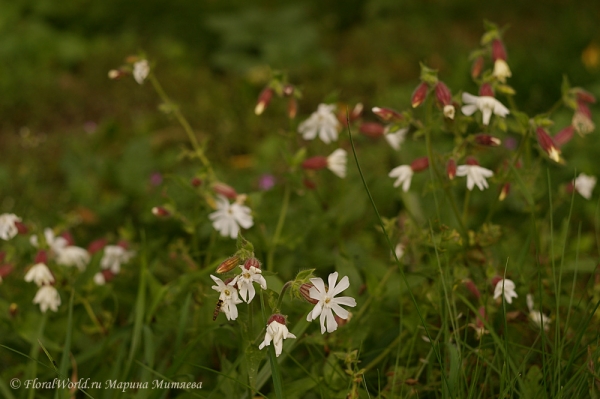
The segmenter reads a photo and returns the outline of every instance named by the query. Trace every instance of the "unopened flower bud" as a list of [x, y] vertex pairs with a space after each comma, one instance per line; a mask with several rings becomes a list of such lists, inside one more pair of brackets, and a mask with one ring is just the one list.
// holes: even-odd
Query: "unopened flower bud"
[[435, 87], [435, 91], [436, 99], [443, 105], [450, 105], [452, 102], [452, 97], [450, 89], [442, 82], [440, 81], [439, 80]]
[[339, 317], [338, 315], [334, 313], [334, 318], [339, 328], [347, 324], [351, 319], [353, 314], [351, 314], [353, 313], [348, 311], [348, 317], [344, 319], [344, 318]]
[[323, 156], [317, 156], [305, 160], [302, 164], [302, 168], [307, 169], [314, 170], [318, 170], [322, 169], [327, 168], [328, 164], [327, 162], [327, 158]]
[[402, 114], [392, 109], [388, 108], [377, 107], [373, 107], [372, 112], [384, 121], [401, 121], [403, 118]]
[[479, 165], [478, 161], [473, 157], [468, 157], [465, 162], [468, 165]]
[[414, 91], [411, 98], [411, 104], [413, 108], [415, 108], [422, 104], [423, 102], [426, 98], [428, 91], [428, 86], [426, 82], [421, 82]]
[[199, 187], [203, 183], [201, 179], [197, 177], [193, 177], [190, 182], [190, 184], [194, 187]]
[[97, 252], [101, 251], [107, 244], [107, 240], [105, 239], [97, 239], [89, 244], [87, 249], [89, 254], [92, 255]]
[[573, 135], [574, 135], [575, 129], [572, 125], [570, 125], [557, 132], [553, 138], [555, 143], [558, 147], [561, 147], [572, 139]]
[[504, 183], [506, 184], [502, 185], [498, 199], [499, 201], [503, 201], [508, 195], [510, 192], [511, 184], [509, 183]]
[[300, 286], [299, 291], [303, 299], [307, 301], [312, 304], [317, 304], [318, 300], [311, 298], [310, 293], [310, 289], [315, 286], [311, 283], [305, 283]]
[[465, 280], [464, 283], [465, 287], [477, 298], [475, 299], [479, 299], [481, 295], [480, 292], [477, 287], [472, 280]]
[[273, 95], [273, 89], [269, 87], [265, 87], [259, 95], [257, 103], [255, 107], [255, 114], [257, 115], [261, 115], [270, 102]]
[[591, 103], [595, 103], [596, 99], [594, 95], [582, 89], [578, 88], [576, 90], [576, 98], [578, 102]]
[[498, 138], [487, 134], [476, 134], [474, 138], [475, 143], [476, 143], [483, 146], [491, 146], [495, 147], [500, 145], [502, 141]]
[[232, 270], [237, 267], [240, 263], [240, 258], [237, 256], [232, 256], [223, 261], [216, 269], [216, 273], [220, 274], [228, 272]]
[[411, 168], [413, 172], [419, 172], [427, 169], [429, 165], [428, 157], [422, 157], [414, 160], [413, 161], [410, 165]]
[[268, 320], [267, 325], [271, 324], [272, 322], [276, 322], [283, 325], [286, 325], [286, 317], [280, 314], [274, 314], [270, 316]]
[[248, 258], [244, 263], [244, 267], [247, 271], [248, 270], [252, 267], [259, 269], [261, 268], [261, 262], [257, 259], [254, 257], [250, 257], [252, 258]]
[[101, 272], [104, 278], [104, 279], [105, 282], [109, 282], [115, 278], [113, 277], [117, 276], [109, 269], [102, 269]]
[[152, 209], [152, 213], [154, 216], [161, 217], [166, 217], [170, 216], [170, 212], [168, 211], [164, 208], [159, 206], [160, 207], [153, 207]]
[[484, 65], [484, 59], [482, 56], [478, 56], [474, 61], [472, 65], [471, 71], [471, 75], [473, 79], [475, 79], [479, 77], [483, 69]]
[[362, 133], [367, 136], [375, 138], [378, 137], [382, 136], [385, 132], [385, 127], [382, 125], [378, 123], [374, 122], [365, 122], [360, 125], [359, 130]]
[[74, 239], [71, 233], [67, 231], [64, 231], [60, 236], [66, 240], [67, 244], [71, 246], [75, 244]]
[[456, 175], [456, 171], [457, 167], [456, 162], [453, 158], [450, 158], [447, 163], [446, 168], [447, 175], [450, 180], [452, 180], [454, 179]]
[[29, 230], [25, 224], [19, 221], [15, 221], [14, 224], [17, 229], [18, 233], [19, 234], [23, 235], [28, 233]]
[[232, 187], [226, 184], [219, 182], [213, 184], [212, 188], [215, 193], [222, 195], [229, 199], [234, 199], [237, 197], [237, 193], [235, 189]]
[[290, 119], [294, 119], [296, 117], [297, 111], [297, 102], [295, 98], [291, 96], [288, 100], [287, 110], [287, 114]]
[[34, 259], [34, 263], [36, 264], [41, 263], [46, 264], [47, 262], [47, 251], [43, 250], [39, 250], [36, 255]]
[[556, 162], [560, 162], [560, 155], [561, 151], [554, 142], [553, 140], [543, 128], [538, 127], [536, 131], [539, 145], [548, 154], [549, 158]]
[[4, 265], [0, 265], [0, 282], [14, 270], [14, 269], [13, 265], [9, 264], [2, 264]]
[[127, 74], [124, 70], [118, 69], [113, 69], [108, 72], [108, 75], [109, 79], [114, 80], [115, 80], [119, 79]]
[[492, 59], [493, 61], [502, 60], [506, 61], [507, 57], [505, 49], [503, 44], [501, 40], [495, 38], [492, 42]]
[[479, 95], [482, 96], [494, 97], [495, 96], [494, 91], [492, 87], [489, 83], [483, 83], [480, 88]]

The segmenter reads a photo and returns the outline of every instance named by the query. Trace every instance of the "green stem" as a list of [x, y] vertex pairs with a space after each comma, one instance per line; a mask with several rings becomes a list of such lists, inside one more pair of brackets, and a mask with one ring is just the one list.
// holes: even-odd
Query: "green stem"
[[273, 263], [275, 250], [281, 234], [285, 220], [289, 203], [291, 190], [290, 188], [290, 184], [286, 183], [284, 191], [284, 197], [275, 231], [272, 238], [269, 249], [267, 257], [267, 271], [273, 272], [274, 267]]
[[470, 200], [471, 190], [467, 190], [467, 191], [464, 198], [463, 211], [463, 223], [466, 225], [468, 225], [467, 221], [468, 217], [468, 209]]
[[280, 313], [281, 305], [286, 292], [292, 284], [292, 283], [293, 282], [289, 281], [285, 283], [280, 293], [276, 307], [273, 312]]

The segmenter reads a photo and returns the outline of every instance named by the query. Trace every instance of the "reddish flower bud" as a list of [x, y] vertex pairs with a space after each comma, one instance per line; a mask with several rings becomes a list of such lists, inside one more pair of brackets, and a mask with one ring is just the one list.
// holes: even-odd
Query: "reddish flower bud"
[[422, 157], [414, 160], [413, 161], [410, 165], [411, 169], [415, 172], [419, 172], [427, 169], [429, 165], [428, 157]]
[[23, 235], [28, 233], [29, 230], [25, 224], [19, 221], [15, 221], [14, 224], [17, 229], [18, 233], [19, 234]]
[[581, 101], [578, 101], [578, 105], [577, 112], [579, 112], [591, 119], [592, 117], [591, 111], [590, 110], [586, 103]]
[[543, 150], [548, 154], [549, 158], [556, 162], [560, 162], [560, 155], [561, 151], [554, 142], [553, 140], [543, 128], [538, 127], [536, 131], [538, 140], [538, 142]]
[[36, 264], [40, 263], [47, 264], [47, 252], [44, 250], [39, 250], [35, 257], [34, 262]]
[[428, 91], [428, 86], [426, 82], [421, 82], [414, 91], [411, 98], [411, 103], [413, 108], [415, 108], [422, 104], [423, 102], [426, 98]]
[[73, 246], [74, 245], [74, 241], [73, 237], [70, 232], [65, 231], [65, 232], [62, 233], [61, 236], [62, 237], [66, 240], [69, 246]]
[[365, 122], [360, 125], [359, 130], [362, 133], [367, 136], [375, 138], [378, 137], [383, 136], [383, 135], [385, 131], [385, 127], [382, 125], [378, 123], [374, 122]]
[[499, 201], [503, 201], [508, 195], [510, 192], [511, 184], [509, 183], [505, 183], [501, 188], [500, 193], [498, 199]]
[[561, 147], [572, 139], [573, 135], [574, 135], [575, 129], [572, 125], [570, 125], [557, 132], [553, 138], [555, 143], [558, 147]]
[[465, 162], [468, 165], [479, 165], [478, 161], [473, 157], [468, 157]]
[[236, 199], [238, 194], [234, 188], [226, 184], [218, 182], [213, 184], [212, 188], [215, 193], [222, 195], [229, 199]]
[[384, 121], [401, 121], [403, 118], [402, 114], [394, 110], [389, 108], [373, 107], [372, 112]]
[[166, 208], [160, 207], [153, 207], [151, 211], [152, 211], [152, 214], [158, 217], [166, 217], [170, 216], [170, 212], [165, 209]]
[[477, 287], [473, 282], [472, 280], [465, 280], [464, 283], [465, 287], [478, 299], [479, 299], [481, 295]]
[[128, 72], [122, 69], [113, 69], [108, 72], [108, 75], [109, 79], [113, 80], [117, 80], [128, 74]]
[[240, 258], [237, 256], [232, 256], [223, 261], [216, 269], [216, 273], [220, 274], [228, 272], [232, 270], [237, 267], [240, 263]]
[[504, 278], [501, 276], [494, 276], [491, 281], [492, 287], [494, 287]]
[[576, 92], [576, 98], [578, 102], [592, 103], [596, 103], [596, 99], [594, 95], [582, 89], [578, 88]]
[[491, 146], [495, 147], [500, 145], [501, 144], [501, 140], [500, 139], [490, 135], [486, 134], [476, 134], [474, 138], [475, 143], [476, 143], [483, 146]]
[[473, 79], [475, 79], [479, 77], [484, 67], [484, 59], [481, 55], [474, 60], [471, 70], [471, 75]]
[[487, 320], [485, 309], [485, 307], [481, 306], [478, 310], [478, 316], [476, 320], [476, 327], [479, 328], [483, 328], [484, 326], [484, 320]]
[[505, 49], [503, 43], [498, 39], [496, 39], [492, 41], [492, 57], [493, 61], [500, 60], [498, 59], [506, 61], [507, 57]]
[[0, 263], [1, 265], [4, 261], [6, 256], [6, 252], [4, 251], [0, 251]]
[[[334, 318], [339, 327], [341, 327], [345, 325], [350, 321], [352, 317], [352, 313], [350, 312], [348, 312], [348, 317], [345, 319], [344, 319], [340, 317], [336, 314], [334, 312]], [[358, 398], [358, 396], [355, 397]]]
[[286, 325], [286, 317], [280, 314], [272, 314], [268, 320], [267, 325], [272, 323], [273, 322], [277, 322], [283, 325]]
[[327, 168], [328, 163], [327, 162], [327, 158], [322, 156], [317, 156], [305, 160], [302, 164], [303, 169], [318, 170], [326, 168]]
[[446, 168], [447, 175], [450, 180], [452, 180], [454, 179], [456, 175], [456, 171], [457, 167], [455, 160], [452, 158], [450, 158], [447, 163]]
[[255, 114], [257, 115], [261, 115], [271, 100], [274, 92], [272, 88], [268, 87], [265, 87], [259, 95], [257, 103], [255, 107]]
[[119, 240], [116, 245], [122, 248], [128, 250], [130, 245], [128, 241], [124, 240]]
[[493, 89], [489, 83], [483, 83], [480, 88], [479, 95], [481, 96], [485, 96], [494, 97], [495, 95]]
[[105, 239], [97, 239], [89, 244], [87, 249], [90, 254], [91, 255], [102, 250], [107, 244], [107, 240]]
[[203, 182], [200, 178], [196, 177], [193, 177], [190, 182], [190, 184], [194, 187], [199, 187]]
[[244, 267], [247, 271], [248, 270], [252, 267], [259, 269], [261, 268], [261, 264], [259, 260], [254, 257], [251, 257], [244, 262]]
[[305, 283], [300, 286], [300, 287], [299, 291], [303, 299], [307, 301], [312, 304], [317, 304], [318, 302], [319, 301], [310, 297], [310, 290], [314, 285], [311, 283]]
[[295, 98], [294, 97], [290, 97], [288, 101], [287, 110], [287, 114], [290, 119], [294, 119], [296, 117], [297, 111], [297, 102]]
[[105, 282], [109, 282], [115, 278], [113, 277], [117, 276], [109, 269], [102, 269], [101, 272], [104, 278]]
[[451, 105], [452, 103], [452, 97], [450, 89], [442, 82], [440, 80], [436, 85], [435, 90], [435, 94], [438, 101], [443, 105]]
[[14, 269], [13, 265], [9, 264], [5, 264], [0, 266], [0, 280], [4, 278], [10, 274]]

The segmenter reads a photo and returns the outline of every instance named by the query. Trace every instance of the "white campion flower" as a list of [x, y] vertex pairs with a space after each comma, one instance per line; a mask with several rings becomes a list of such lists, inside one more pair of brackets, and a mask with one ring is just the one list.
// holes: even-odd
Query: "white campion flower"
[[55, 280], [52, 274], [47, 266], [43, 263], [37, 263], [29, 269], [24, 278], [26, 282], [34, 282], [38, 287], [50, 284], [54, 282]]
[[259, 345], [259, 350], [262, 350], [265, 346], [269, 346], [273, 342], [274, 347], [277, 358], [282, 352], [283, 340], [289, 338], [296, 338], [296, 336], [288, 331], [286, 324], [285, 317], [280, 314], [273, 314], [269, 319], [267, 325], [265, 337], [264, 341]]
[[490, 170], [475, 164], [467, 164], [458, 166], [456, 170], [456, 176], [467, 176], [467, 188], [471, 191], [475, 185], [482, 191], [489, 186], [486, 178], [492, 177], [494, 173]]
[[327, 157], [327, 168], [336, 175], [341, 178], [346, 178], [347, 152], [343, 149], [337, 149]]
[[41, 312], [45, 313], [49, 309], [55, 312], [57, 312], [61, 302], [60, 296], [57, 290], [53, 286], [49, 285], [45, 285], [40, 287], [35, 296], [33, 300], [33, 304], [39, 304]]
[[224, 313], [228, 320], [233, 320], [237, 319], [238, 315], [237, 304], [244, 302], [239, 299], [238, 290], [233, 286], [235, 285], [234, 281], [225, 284], [222, 280], [212, 275], [210, 276], [217, 285], [210, 287], [214, 290], [220, 293], [219, 300], [222, 301], [221, 305], [220, 310]]
[[[44, 237], [48, 246], [49, 246], [52, 251], [56, 254], [69, 245], [67, 239], [61, 236], [55, 236], [54, 231], [50, 228], [46, 228], [44, 231]], [[38, 248], [39, 244], [37, 235], [32, 235], [30, 238], [30, 242], [34, 247]]]
[[573, 182], [573, 186], [576, 191], [585, 198], [589, 200], [591, 198], [592, 192], [596, 184], [597, 180], [595, 176], [589, 176], [585, 174], [581, 173]]
[[253, 219], [251, 215], [251, 209], [236, 202], [230, 204], [229, 200], [224, 196], [218, 195], [216, 200], [217, 204], [217, 210], [209, 215], [210, 220], [212, 220], [212, 225], [222, 236], [226, 237], [228, 236], [233, 239], [237, 238], [240, 226], [247, 229], [253, 226]]
[[504, 83], [506, 82], [506, 78], [513, 76], [512, 75], [510, 68], [505, 60], [501, 59], [497, 59], [494, 63], [494, 67], [492, 75], [497, 78], [500, 82]]
[[56, 257], [56, 262], [61, 265], [70, 267], [75, 266], [81, 271], [85, 270], [86, 267], [90, 260], [90, 256], [87, 250], [83, 248], [75, 246], [68, 246], [57, 252]]
[[402, 185], [402, 190], [406, 193], [409, 189], [411, 184], [411, 180], [414, 173], [410, 165], [401, 165], [391, 170], [388, 175], [389, 177], [396, 178], [396, 180], [393, 185], [395, 187]]
[[545, 315], [540, 311], [534, 309], [534, 300], [532, 294], [527, 294], [526, 299], [527, 304], [529, 311], [529, 318], [537, 327], [541, 329], [543, 325], [544, 331], [548, 331], [550, 327], [550, 323], [551, 321], [549, 317]]
[[22, 219], [14, 214], [10, 213], [5, 213], [0, 215], [0, 238], [4, 240], [10, 240], [18, 234], [18, 229], [15, 224], [15, 222], [21, 222]]
[[509, 114], [509, 110], [495, 98], [490, 96], [482, 96], [478, 97], [468, 93], [462, 93], [462, 99], [465, 104], [462, 108], [462, 113], [468, 116], [473, 114], [479, 109], [482, 113], [482, 119], [484, 126], [489, 124], [492, 113], [501, 117], [505, 117]]
[[141, 85], [147, 77], [148, 76], [150, 71], [150, 67], [148, 61], [144, 59], [134, 63], [133, 70], [133, 76], [137, 83]]
[[99, 272], [94, 275], [93, 280], [96, 285], [100, 285], [101, 286], [106, 284], [106, 280], [103, 273], [101, 272]]
[[117, 274], [120, 272], [120, 268], [121, 264], [126, 263], [135, 255], [135, 251], [129, 251], [121, 246], [117, 245], [106, 245], [104, 249], [103, 255], [100, 261], [100, 266], [102, 269], [106, 269], [110, 270], [113, 274]]
[[518, 296], [515, 290], [516, 287], [513, 281], [509, 279], [505, 279], [498, 281], [495, 287], [494, 294], [493, 298], [495, 299], [500, 298], [503, 294], [507, 303], [511, 304], [513, 298], [517, 298]]
[[315, 112], [306, 120], [301, 123], [298, 127], [298, 132], [302, 135], [305, 140], [314, 140], [317, 136], [325, 143], [329, 143], [338, 139], [338, 134], [339, 122], [335, 114], [336, 105], [320, 104]]
[[385, 127], [384, 136], [389, 145], [396, 151], [400, 150], [402, 144], [405, 140], [407, 133], [409, 129], [405, 128], [400, 129], [394, 132], [389, 132], [389, 127]]
[[348, 319], [350, 313], [339, 305], [343, 305], [352, 307], [356, 306], [356, 302], [354, 298], [350, 297], [343, 297], [335, 298], [335, 296], [349, 287], [349, 280], [347, 276], [343, 277], [336, 286], [336, 282], [339, 274], [335, 272], [329, 275], [328, 280], [329, 287], [325, 286], [323, 279], [319, 278], [311, 278], [310, 280], [313, 285], [309, 291], [310, 298], [318, 301], [312, 311], [308, 315], [306, 320], [310, 322], [320, 316], [321, 332], [323, 335], [326, 330], [331, 333], [337, 329], [338, 325], [333, 314], [332, 309], [340, 319]]
[[267, 289], [266, 281], [262, 275], [261, 269], [250, 265], [248, 269], [244, 265], [240, 265], [242, 272], [240, 275], [236, 276], [234, 280], [232, 281], [232, 285], [238, 284], [237, 285], [239, 289], [239, 293], [243, 301], [247, 303], [251, 302], [255, 295], [255, 289], [252, 282], [258, 283], [263, 290]]

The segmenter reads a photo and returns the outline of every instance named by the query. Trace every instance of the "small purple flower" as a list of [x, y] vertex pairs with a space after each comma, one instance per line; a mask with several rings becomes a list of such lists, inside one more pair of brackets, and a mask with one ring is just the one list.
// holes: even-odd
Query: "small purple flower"
[[267, 191], [274, 187], [276, 180], [275, 176], [274, 176], [270, 174], [263, 174], [259, 179], [259, 188], [263, 191]]
[[509, 137], [504, 140], [504, 145], [507, 149], [511, 150], [515, 150], [517, 148], [518, 142], [516, 138], [512, 137]]
[[153, 186], [158, 186], [162, 184], [163, 178], [160, 172], [155, 172], [151, 174], [150, 179], [150, 184]]

